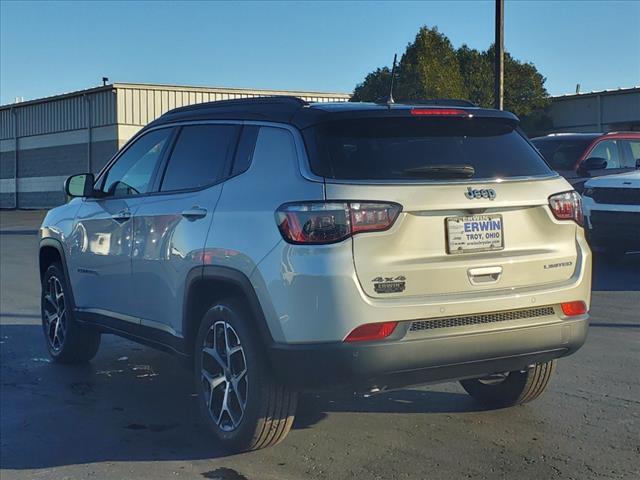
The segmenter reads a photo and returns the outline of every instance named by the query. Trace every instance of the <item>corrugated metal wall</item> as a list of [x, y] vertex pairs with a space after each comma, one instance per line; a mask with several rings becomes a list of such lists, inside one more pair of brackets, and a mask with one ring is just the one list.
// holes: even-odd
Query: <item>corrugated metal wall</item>
[[640, 88], [591, 94], [589, 93], [554, 97], [549, 108], [549, 114], [553, 122], [553, 131], [584, 132], [623, 130], [640, 130]]
[[14, 134], [14, 125], [12, 112], [10, 108], [4, 108], [0, 110], [0, 139], [6, 139], [13, 138]]
[[[62, 132], [87, 128], [88, 111], [91, 111], [91, 127], [97, 127], [116, 124], [116, 104], [115, 91], [110, 87], [98, 91], [91, 91], [55, 98], [48, 101], [44, 99], [37, 101], [20, 104], [3, 106], [0, 112], [0, 139], [9, 139], [14, 137], [15, 122], [17, 121], [17, 136], [22, 137]], [[10, 112], [14, 109], [15, 113]]]
[[157, 85], [115, 84], [104, 87], [77, 92], [66, 95], [10, 105], [0, 106], [0, 140], [13, 139], [16, 118], [18, 123], [17, 137], [23, 137], [54, 133], [87, 128], [87, 108], [91, 109], [91, 128], [117, 124], [143, 126], [171, 109], [187, 105], [212, 101], [273, 95], [294, 95], [311, 102], [347, 101], [350, 95], [313, 92], [233, 89], [220, 88], [180, 87]]
[[132, 84], [114, 84], [0, 107], [0, 208], [49, 208], [65, 201], [61, 186], [65, 176], [90, 170], [96, 173], [135, 132], [170, 109], [192, 104], [227, 99], [277, 95], [294, 95], [311, 102], [347, 101], [350, 95], [313, 92], [260, 90]]
[[117, 118], [119, 124], [143, 126], [172, 109], [193, 104], [230, 99], [277, 95], [294, 95], [311, 102], [348, 101], [349, 95], [343, 94], [317, 93], [293, 91], [289, 92], [265, 90], [252, 90], [217, 88], [180, 87], [145, 85], [116, 84], [117, 110]]

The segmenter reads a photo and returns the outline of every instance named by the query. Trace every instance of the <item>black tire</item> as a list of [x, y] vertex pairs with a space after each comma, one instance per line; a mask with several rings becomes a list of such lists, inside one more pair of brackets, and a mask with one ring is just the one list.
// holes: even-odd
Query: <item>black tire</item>
[[534, 367], [523, 371], [508, 372], [505, 376], [493, 376], [477, 379], [461, 380], [461, 385], [475, 400], [487, 407], [505, 407], [527, 403], [539, 397], [544, 391], [549, 383], [555, 367], [556, 361], [552, 361], [535, 365]]
[[[207, 427], [227, 450], [236, 452], [256, 450], [276, 445], [286, 437], [293, 423], [297, 402], [297, 394], [276, 381], [270, 370], [249, 312], [238, 299], [229, 299], [219, 302], [208, 310], [202, 320], [195, 340], [194, 357], [194, 374], [200, 410]], [[229, 399], [227, 413], [223, 407], [225, 398]], [[229, 348], [221, 344], [227, 334]], [[237, 346], [242, 348], [228, 355], [222, 351], [237, 350]], [[218, 384], [213, 389], [209, 388], [214, 382]], [[244, 411], [240, 406], [244, 401]]]
[[41, 313], [43, 330], [49, 354], [55, 362], [68, 364], [85, 363], [92, 359], [97, 353], [100, 343], [100, 333], [92, 327], [80, 324], [76, 321], [74, 308], [71, 298], [69, 285], [61, 265], [57, 262], [50, 265], [43, 276], [41, 298]]

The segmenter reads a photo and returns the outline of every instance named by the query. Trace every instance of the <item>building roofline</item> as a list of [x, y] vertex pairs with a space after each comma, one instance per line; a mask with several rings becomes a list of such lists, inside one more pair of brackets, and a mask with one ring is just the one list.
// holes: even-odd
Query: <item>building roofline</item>
[[613, 89], [608, 89], [597, 91], [593, 91], [580, 93], [566, 94], [551, 96], [552, 99], [564, 99], [579, 98], [591, 96], [608, 95], [630, 93], [640, 92], [640, 86], [635, 86], [633, 87], [629, 87]]
[[39, 98], [20, 102], [0, 105], [0, 110], [16, 108], [34, 104], [59, 100], [66, 98], [96, 93], [105, 91], [130, 88], [148, 90], [196, 91], [199, 91], [204, 93], [257, 94], [265, 96], [282, 96], [286, 95], [291, 96], [312, 96], [321, 98], [334, 97], [343, 97], [348, 100], [352, 95], [340, 92], [326, 92], [295, 90], [262, 89], [242, 88], [213, 87], [180, 85], [113, 82], [115, 83], [69, 92]]
[[116, 88], [162, 89], [181, 90], [195, 90], [204, 92], [219, 93], [251, 93], [258, 92], [265, 95], [273, 94], [295, 96], [301, 95], [310, 96], [328, 97], [338, 96], [350, 98], [351, 94], [343, 92], [311, 91], [301, 90], [287, 90], [273, 89], [253, 88], [221, 87], [213, 86], [215, 87], [187, 85], [159, 84], [137, 83], [123, 83], [117, 82], [112, 84]]
[[95, 87], [59, 94], [19, 102], [0, 105], [0, 110], [16, 108], [33, 104], [58, 100], [66, 98], [104, 91], [108, 91], [113, 89], [113, 84], [107, 84], [109, 85]]

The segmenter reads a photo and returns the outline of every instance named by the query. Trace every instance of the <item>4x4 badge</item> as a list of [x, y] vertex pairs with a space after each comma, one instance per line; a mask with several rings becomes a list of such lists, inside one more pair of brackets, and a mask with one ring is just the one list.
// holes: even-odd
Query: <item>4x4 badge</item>
[[472, 187], [468, 187], [466, 193], [465, 191], [465, 196], [469, 199], [479, 199], [483, 198], [493, 200], [496, 198], [496, 193], [494, 189], [473, 189]]
[[397, 293], [401, 292], [405, 290], [405, 286], [406, 277], [402, 276], [390, 277], [377, 277], [372, 280], [374, 284], [374, 289], [376, 293]]

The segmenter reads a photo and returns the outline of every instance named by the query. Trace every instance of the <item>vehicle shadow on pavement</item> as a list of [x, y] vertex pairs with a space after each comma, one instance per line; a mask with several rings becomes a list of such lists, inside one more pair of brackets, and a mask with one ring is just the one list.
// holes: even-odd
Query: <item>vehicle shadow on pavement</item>
[[336, 412], [359, 413], [372, 413], [415, 414], [436, 413], [442, 414], [485, 411], [485, 409], [464, 392], [456, 392], [414, 389], [404, 389], [395, 391], [383, 392], [367, 397], [360, 395], [352, 395], [337, 393], [315, 394], [305, 394], [300, 396], [293, 429], [309, 428], [326, 418], [329, 413]]
[[[227, 452], [219, 448], [200, 422], [191, 374], [175, 357], [111, 336], [104, 336], [99, 353], [91, 363], [81, 366], [68, 366], [52, 363], [48, 358], [40, 325], [13, 325], [4, 323], [0, 328], [0, 417], [2, 469], [36, 469], [101, 462], [212, 459], [228, 456]], [[385, 392], [369, 398], [332, 394], [302, 395], [295, 429], [307, 429], [325, 419], [330, 412], [395, 413], [448, 413], [473, 411], [480, 409], [469, 397], [461, 393], [412, 389], [403, 391]], [[3, 313], [5, 319], [12, 314]]]

